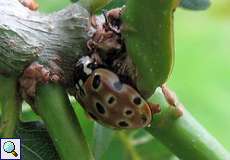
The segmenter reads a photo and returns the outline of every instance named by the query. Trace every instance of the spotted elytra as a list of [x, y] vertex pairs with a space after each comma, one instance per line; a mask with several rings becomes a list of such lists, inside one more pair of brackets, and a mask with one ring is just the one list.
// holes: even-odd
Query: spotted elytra
[[85, 110], [91, 118], [100, 123], [106, 126], [113, 128], [140, 128], [148, 126], [152, 120], [152, 114], [159, 111], [159, 107], [155, 105], [148, 104], [134, 88], [127, 84], [121, 82], [116, 74], [109, 70], [104, 68], [96, 68], [98, 67], [89, 57], [85, 57], [79, 60], [78, 66], [78, 76], [76, 84], [77, 93], [76, 97]]

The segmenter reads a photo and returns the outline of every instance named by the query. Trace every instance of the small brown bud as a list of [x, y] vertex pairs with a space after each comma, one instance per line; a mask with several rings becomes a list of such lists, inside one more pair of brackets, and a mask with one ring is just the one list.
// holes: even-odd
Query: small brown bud
[[38, 4], [35, 0], [19, 0], [25, 7], [29, 8], [29, 9], [34, 11], [38, 9], [39, 5]]

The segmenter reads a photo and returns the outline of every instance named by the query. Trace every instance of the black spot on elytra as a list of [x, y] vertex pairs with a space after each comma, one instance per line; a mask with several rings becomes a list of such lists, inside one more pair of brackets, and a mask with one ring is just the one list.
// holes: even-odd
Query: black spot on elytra
[[97, 120], [97, 118], [93, 113], [89, 112], [88, 113], [92, 119]]
[[98, 102], [96, 102], [96, 107], [97, 111], [101, 114], [105, 114], [105, 110], [103, 106]]
[[121, 121], [117, 124], [121, 127], [128, 127], [130, 125], [125, 121]]
[[137, 105], [140, 105], [141, 103], [141, 98], [140, 97], [136, 97], [133, 99], [133, 103]]
[[130, 115], [134, 112], [131, 110], [126, 110], [125, 113], [128, 117]]
[[94, 89], [98, 89], [99, 85], [100, 87], [101, 80], [100, 75], [95, 75], [93, 81], [92, 85]]
[[118, 81], [113, 84], [113, 85], [116, 90], [121, 90], [122, 88], [122, 83]]
[[108, 103], [108, 104], [112, 104], [115, 100], [115, 99], [112, 95], [110, 98], [109, 96]]

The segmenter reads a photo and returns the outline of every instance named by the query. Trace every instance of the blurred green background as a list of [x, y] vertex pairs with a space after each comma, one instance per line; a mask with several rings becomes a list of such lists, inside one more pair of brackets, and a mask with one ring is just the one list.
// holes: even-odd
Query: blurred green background
[[[191, 11], [180, 9], [178, 9], [175, 15], [175, 39], [176, 55], [174, 69], [170, 79], [168, 81], [170, 88], [176, 92], [179, 98], [196, 119], [202, 124], [230, 151], [230, 47], [230, 0], [217, 0], [212, 2], [212, 5], [208, 11]], [[142, 157], [141, 159], [150, 160], [154, 158], [161, 159], [177, 159], [171, 155], [171, 153], [155, 140], [142, 131], [122, 134], [116, 134], [103, 158], [104, 159], [138, 159]], [[67, 0], [38, 0], [40, 7], [40, 11], [45, 12], [49, 12], [61, 9], [71, 3]], [[78, 106], [76, 106], [76, 111], [83, 126], [84, 131], [88, 141], [92, 142], [93, 122], [86, 117], [83, 110]], [[30, 119], [31, 113], [23, 115], [25, 119]], [[131, 140], [127, 142], [124, 140], [126, 139]], [[76, 104], [73, 99], [73, 103]]]
[[230, 42], [230, 0], [217, 0], [212, 2], [212, 5], [209, 10], [201, 12], [192, 12], [181, 10], [177, 10], [175, 17], [175, 41], [176, 51], [175, 66], [169, 82], [170, 87], [175, 91], [180, 99], [197, 120], [205, 126], [229, 151], [230, 149], [230, 102], [229, 104], [230, 96], [230, 50], [229, 46]]

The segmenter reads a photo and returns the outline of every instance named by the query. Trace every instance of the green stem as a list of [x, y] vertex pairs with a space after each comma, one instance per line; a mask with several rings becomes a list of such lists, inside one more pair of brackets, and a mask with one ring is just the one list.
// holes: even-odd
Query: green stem
[[[150, 98], [150, 102], [152, 102], [160, 105], [161, 109], [160, 114], [153, 116], [153, 121], [151, 127], [147, 129], [151, 134], [159, 140], [181, 159], [192, 160], [196, 159], [199, 160], [225, 160], [230, 159], [230, 155], [228, 151], [205, 129], [196, 121], [188, 111], [180, 105], [179, 107], [170, 106], [165, 98], [164, 94], [162, 94], [161, 89], [157, 89], [156, 93]], [[182, 108], [183, 115], [178, 118], [180, 112]]]
[[124, 22], [123, 33], [125, 39], [128, 52], [134, 63], [137, 66], [139, 79], [137, 82], [138, 89], [140, 90], [142, 94], [148, 97], [153, 94], [156, 88], [161, 85], [166, 81], [170, 74], [172, 69], [174, 57], [173, 30], [173, 13], [179, 2], [179, 0], [146, 0], [142, 1], [138, 0], [128, 0], [126, 6], [127, 6], [125, 12], [123, 16], [123, 24]]
[[67, 95], [62, 87], [58, 85], [54, 84], [44, 85], [39, 87], [36, 98], [36, 106], [39, 114], [44, 121], [47, 127], [49, 133], [52, 139], [61, 158], [65, 160], [71, 160], [75, 159], [84, 160], [89, 160], [93, 159], [92, 155], [86, 142], [78, 120], [74, 112]]
[[90, 13], [94, 13], [105, 6], [113, 0], [79, 0], [80, 5], [87, 9]]
[[109, 128], [107, 128], [97, 123], [94, 124], [93, 138], [93, 142], [92, 147], [93, 145], [93, 151], [95, 159], [97, 160], [101, 159], [101, 158], [108, 148], [111, 143], [111, 142], [113, 138], [114, 132], [115, 134], [114, 130], [113, 130]]
[[17, 94], [16, 89], [16, 80], [13, 78], [8, 78], [1, 76], [0, 77], [0, 106], [2, 110], [1, 120], [0, 131], [0, 137], [7, 138], [11, 138], [13, 137], [16, 125], [19, 119], [20, 106], [21, 104], [19, 99], [16, 94]]
[[[146, 0], [142, 1], [138, 0], [129, 0], [127, 3], [127, 8], [123, 16], [124, 27], [123, 31], [129, 55], [130, 55], [139, 72], [140, 78], [138, 82], [138, 88], [144, 96], [152, 95], [157, 87], [162, 85], [167, 79], [172, 69], [174, 53], [173, 34], [173, 13], [180, 0]], [[158, 90], [150, 100], [150, 102], [156, 103], [160, 105], [162, 111], [158, 115], [154, 115], [152, 125], [147, 130], [158, 139], [180, 158], [188, 160], [198, 159], [199, 160], [222, 160], [230, 159], [229, 154], [219, 142], [213, 137], [184, 109], [183, 114], [179, 119], [180, 112], [180, 108], [170, 106], [163, 94]]]
[[125, 132], [121, 131], [117, 133], [119, 134], [118, 135], [121, 140], [126, 148], [127, 150], [130, 154], [132, 160], [141, 160], [141, 158], [134, 147], [129, 139], [129, 138], [126, 134]]

